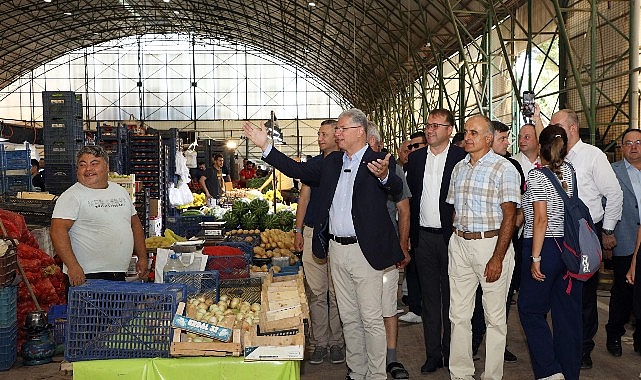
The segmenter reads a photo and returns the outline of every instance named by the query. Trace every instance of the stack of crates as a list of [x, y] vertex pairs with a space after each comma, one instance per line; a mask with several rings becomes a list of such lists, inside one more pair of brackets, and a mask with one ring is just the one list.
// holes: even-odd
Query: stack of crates
[[17, 356], [17, 286], [5, 286], [0, 288], [0, 371], [5, 371], [10, 369], [16, 360]]
[[45, 181], [48, 191], [53, 194], [59, 195], [76, 182], [76, 162], [75, 155], [85, 144], [84, 132], [82, 128], [82, 95], [69, 91], [43, 91], [42, 96], [43, 101], [44, 141], [44, 151], [46, 160]]
[[5, 146], [0, 144], [0, 190], [3, 195], [15, 196], [19, 192], [32, 190], [30, 170], [31, 168], [29, 144], [25, 144], [25, 149], [17, 150], [6, 150]]
[[97, 144], [103, 146], [109, 155], [109, 168], [110, 172], [115, 172], [121, 174], [127, 174], [126, 162], [128, 161], [127, 148], [127, 139], [128, 133], [126, 127], [120, 124], [114, 125], [103, 124], [97, 126]]

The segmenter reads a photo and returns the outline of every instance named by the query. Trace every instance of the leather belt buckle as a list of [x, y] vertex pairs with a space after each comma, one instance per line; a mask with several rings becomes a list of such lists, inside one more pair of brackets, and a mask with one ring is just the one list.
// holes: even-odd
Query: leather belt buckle
[[357, 237], [355, 236], [343, 237], [335, 236], [331, 234], [329, 234], [330, 239], [331, 239], [342, 245], [348, 245], [357, 243]]
[[491, 230], [483, 232], [471, 232], [461, 231], [457, 229], [455, 231], [456, 234], [466, 240], [476, 240], [486, 238], [491, 238], [499, 235], [499, 231], [498, 229], [494, 230]]

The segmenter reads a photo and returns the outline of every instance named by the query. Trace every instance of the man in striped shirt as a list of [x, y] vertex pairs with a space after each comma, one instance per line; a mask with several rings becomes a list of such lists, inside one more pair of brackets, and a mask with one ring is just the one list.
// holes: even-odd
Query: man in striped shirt
[[483, 303], [485, 307], [487, 332], [486, 339], [486, 357], [484, 379], [502, 379], [507, 327], [506, 312], [506, 300], [514, 264], [514, 253], [511, 240], [515, 224], [516, 209], [521, 200], [519, 174], [511, 163], [492, 151], [494, 129], [489, 119], [481, 115], [474, 115], [465, 122], [465, 149], [468, 155], [454, 167], [446, 201], [454, 205], [454, 232], [449, 243], [450, 319], [452, 326], [449, 368], [452, 379], [474, 380], [474, 366], [471, 351], [471, 319], [474, 307], [474, 294], [479, 284], [483, 290]]

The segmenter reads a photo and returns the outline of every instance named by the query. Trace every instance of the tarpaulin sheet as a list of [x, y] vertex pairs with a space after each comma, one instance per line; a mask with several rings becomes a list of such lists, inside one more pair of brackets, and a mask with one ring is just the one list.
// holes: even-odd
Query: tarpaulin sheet
[[219, 380], [300, 380], [300, 361], [267, 361], [245, 362], [242, 357], [184, 357], [180, 358], [159, 358], [80, 361], [73, 363], [73, 380], [172, 380], [192, 378], [196, 379]]

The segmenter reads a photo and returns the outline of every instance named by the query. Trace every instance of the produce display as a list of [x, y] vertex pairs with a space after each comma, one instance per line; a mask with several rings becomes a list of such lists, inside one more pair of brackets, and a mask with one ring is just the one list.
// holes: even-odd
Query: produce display
[[[61, 262], [57, 262], [45, 252], [41, 250], [34, 236], [28, 229], [22, 215], [8, 211], [0, 209], [0, 217], [9, 237], [18, 241], [17, 259], [24, 270], [36, 298], [42, 310], [47, 311], [54, 305], [66, 304], [65, 277], [61, 270]], [[27, 313], [38, 310], [27, 289], [25, 282], [21, 281], [19, 285], [17, 305], [18, 349], [26, 339], [23, 327]]]
[[187, 240], [187, 239], [176, 234], [170, 229], [166, 228], [164, 232], [164, 236], [157, 236], [149, 237], [145, 239], [145, 244], [147, 249], [165, 248], [169, 248], [176, 242], [182, 242]]
[[[291, 230], [287, 232], [277, 229], [269, 229], [260, 234], [261, 244], [253, 248], [254, 263], [264, 263], [260, 265], [255, 264], [250, 267], [251, 272], [267, 272], [269, 268], [261, 259], [285, 258], [290, 265], [294, 265], [300, 260], [294, 253], [294, 234]], [[281, 272], [281, 266], [275, 263], [272, 268], [275, 273]]]
[[[225, 295], [221, 296], [217, 304], [210, 293], [206, 293], [197, 295], [189, 299], [186, 308], [186, 316], [193, 319], [212, 324], [233, 329], [241, 329], [249, 332], [250, 327], [258, 323], [261, 306], [259, 303], [251, 304], [238, 298], [231, 298]], [[189, 342], [212, 342], [214, 339], [205, 337], [190, 332], [186, 334]]]
[[206, 205], [206, 195], [203, 193], [192, 193], [193, 199], [191, 203], [175, 207], [178, 209], [182, 209], [194, 207], [200, 207]]

